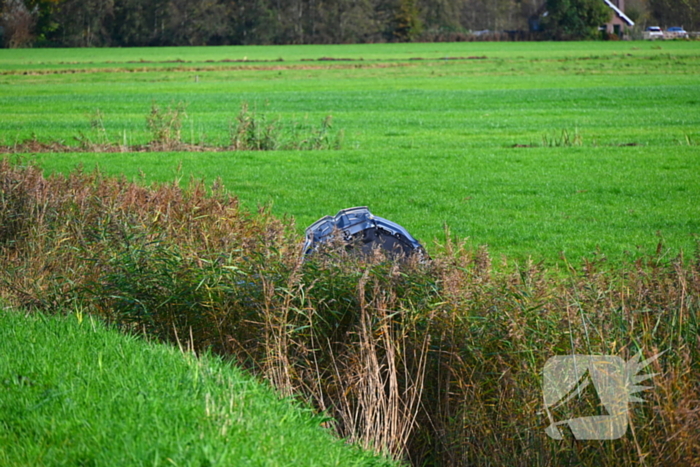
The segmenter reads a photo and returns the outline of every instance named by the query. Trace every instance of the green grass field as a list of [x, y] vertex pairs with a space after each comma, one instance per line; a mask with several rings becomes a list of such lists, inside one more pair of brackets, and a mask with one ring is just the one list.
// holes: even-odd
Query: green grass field
[[276, 466], [299, 465], [393, 465], [387, 461], [346, 445], [319, 426], [325, 420], [279, 396], [239, 370], [213, 357], [196, 358], [192, 353], [182, 353], [175, 347], [154, 344], [107, 329], [93, 318], [78, 314], [68, 317], [26, 316], [15, 311], [0, 310], [0, 415], [0, 465], [13, 466], [70, 465], [167, 465], [172, 466], [257, 465]]
[[184, 141], [223, 144], [243, 101], [273, 119], [316, 123], [332, 114], [335, 129], [344, 131], [343, 149], [323, 151], [98, 154], [82, 153], [33, 155], [48, 172], [69, 170], [79, 163], [132, 178], [144, 171], [147, 181], [165, 181], [192, 175], [212, 182], [217, 176], [249, 208], [271, 203], [274, 214], [295, 216], [299, 231], [322, 216], [353, 205], [367, 205], [377, 215], [399, 222], [429, 247], [443, 238], [444, 226], [473, 245], [488, 245], [492, 253], [520, 260], [530, 256], [553, 263], [564, 253], [571, 262], [600, 253], [616, 261], [652, 252], [661, 240], [671, 255], [694, 249], [700, 222], [700, 42], [589, 42], [581, 43], [484, 43], [178, 48], [152, 49], [0, 50], [0, 142], [10, 145], [35, 135], [40, 141], [61, 140], [71, 144], [80, 132], [91, 135], [90, 120], [99, 108], [108, 138], [116, 142], [147, 143], [145, 117], [154, 101], [164, 107], [182, 102], [188, 106], [182, 132]]

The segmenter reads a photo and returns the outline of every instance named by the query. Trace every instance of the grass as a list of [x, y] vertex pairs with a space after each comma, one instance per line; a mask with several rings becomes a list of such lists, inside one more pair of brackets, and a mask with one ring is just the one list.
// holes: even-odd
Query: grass
[[387, 461], [346, 445], [321, 427], [325, 420], [288, 399], [282, 399], [274, 391], [216, 357], [182, 352], [175, 347], [145, 342], [142, 338], [122, 334], [79, 312], [67, 317], [55, 317], [0, 310], [0, 401], [0, 464], [19, 466], [62, 465], [176, 465], [180, 466], [253, 465], [393, 465]]
[[[697, 239], [700, 198], [698, 42], [415, 44], [400, 45], [26, 51], [0, 51], [0, 142], [11, 145], [26, 138], [71, 143], [76, 133], [145, 145], [151, 138], [145, 117], [153, 105], [188, 108], [180, 130], [184, 142], [227, 143], [242, 102], [273, 120], [319, 122], [329, 113], [345, 135], [343, 150], [32, 154], [42, 167], [0, 161], [0, 297], [15, 306], [52, 312], [78, 307], [123, 327], [174, 343], [184, 335], [194, 348], [224, 354], [289, 394], [294, 394], [335, 417], [328, 421], [342, 436], [420, 465], [651, 465], [690, 465], [699, 457], [697, 409], [698, 261]], [[649, 355], [667, 350], [655, 364], [654, 390], [629, 412], [633, 429], [614, 443], [554, 441], [545, 436], [540, 373], [548, 356], [573, 354]], [[338, 253], [304, 262], [299, 257], [300, 234], [308, 223], [350, 205], [367, 204], [375, 214], [399, 222], [426, 244], [434, 260], [397, 266], [378, 257], [365, 261]], [[80, 164], [101, 166], [102, 174], [71, 171]], [[102, 125], [89, 126], [98, 109]], [[213, 182], [211, 190], [189, 176]], [[240, 198], [229, 198], [221, 183]]]
[[[229, 165], [222, 156], [209, 154], [179, 154], [182, 174], [196, 174], [212, 181], [218, 174], [250, 210], [256, 207], [250, 200], [272, 204], [273, 212], [294, 214], [298, 227], [306, 227], [324, 213], [334, 214], [343, 206], [368, 205], [374, 213], [402, 224], [432, 250], [434, 238], [441, 241], [445, 224], [458, 236], [468, 236], [471, 245], [488, 245], [493, 254], [521, 260], [529, 256], [557, 261], [562, 253], [576, 263], [584, 256], [591, 257], [602, 253], [614, 261], [629, 260], [654, 251], [659, 241], [669, 248], [671, 256], [680, 248], [693, 252], [695, 234], [699, 232], [700, 160], [694, 147], [676, 147], [673, 155], [660, 156], [644, 147], [599, 148], [601, 149], [571, 148], [552, 155], [553, 148], [498, 149], [479, 154], [465, 154], [456, 150], [432, 151], [415, 159], [406, 154], [388, 154], [377, 151], [339, 151], [313, 155], [286, 152], [272, 155], [254, 153], [236, 154]], [[168, 154], [141, 155], [105, 154], [95, 159], [107, 173], [125, 173], [134, 177], [136, 166], [148, 174], [161, 174], [161, 181], [176, 178], [177, 170], [167, 165], [172, 156]], [[59, 163], [56, 156], [39, 156], [42, 165], [63, 171], [84, 160], [84, 155], [61, 155]]]
[[446, 57], [485, 56], [500, 59], [542, 60], [547, 59], [584, 58], [625, 53], [664, 55], [671, 54], [682, 56], [694, 54], [695, 43], [679, 41], [659, 43], [636, 41], [632, 42], [529, 42], [503, 43], [483, 42], [461, 43], [431, 43], [318, 45], [199, 47], [132, 48], [112, 49], [89, 48], [79, 49], [27, 49], [3, 50], [3, 60], [10, 68], [25, 69], [29, 66], [39, 69], [56, 68], [67, 68], [83, 65], [112, 68], [123, 67], [143, 68], [194, 64], [216, 66], [240, 66], [246, 63], [234, 62], [225, 62], [225, 60], [244, 60], [254, 64], [268, 62], [297, 63], [329, 57], [368, 61], [408, 60], [418, 58], [442, 60]]
[[[96, 50], [2, 50], [0, 76], [3, 114], [0, 118], [0, 140], [8, 144], [35, 136], [40, 140], [61, 140], [69, 145], [80, 131], [93, 136], [89, 121], [99, 108], [106, 136], [113, 141], [145, 145], [151, 137], [144, 117], [155, 102], [164, 107], [185, 104], [188, 112], [180, 130], [183, 142], [227, 145], [242, 102], [273, 120], [318, 122], [332, 114], [334, 129], [344, 131], [343, 150], [318, 151], [311, 155], [294, 152], [202, 154], [39, 154], [35, 156], [48, 172], [69, 171], [78, 163], [134, 178], [142, 171], [149, 181], [171, 181], [180, 163], [184, 174], [212, 180], [219, 176], [249, 210], [270, 203], [275, 214], [295, 216], [299, 231], [320, 217], [351, 205], [367, 205], [378, 215], [400, 222], [429, 247], [433, 239], [444, 240], [443, 226], [447, 224], [458, 238], [468, 237], [472, 245], [487, 245], [494, 254], [523, 260], [529, 256], [557, 264], [562, 252], [572, 261], [601, 252], [614, 262], [653, 251], [661, 238], [671, 254], [691, 249], [698, 231], [700, 196], [698, 143], [700, 122], [697, 77], [700, 59], [698, 42], [582, 43], [490, 43], [256, 47]], [[555, 144], [564, 134], [576, 136], [576, 145]], [[355, 61], [318, 61], [324, 57], [347, 58]]]

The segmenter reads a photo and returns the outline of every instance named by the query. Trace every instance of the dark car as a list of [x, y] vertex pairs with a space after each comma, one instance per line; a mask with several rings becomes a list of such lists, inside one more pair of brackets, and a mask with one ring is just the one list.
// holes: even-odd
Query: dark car
[[373, 215], [366, 206], [343, 209], [334, 216], [325, 216], [314, 223], [306, 229], [306, 241], [304, 249], [306, 255], [312, 254], [319, 246], [336, 238], [341, 239], [346, 246], [346, 250], [362, 255], [370, 254], [375, 248], [379, 248], [390, 257], [406, 257], [416, 253], [425, 258], [427, 255], [420, 243], [411, 236], [406, 229], [399, 225], [386, 219]]
[[670, 39], [677, 38], [684, 38], [682, 39], [688, 38], [688, 33], [681, 27], [669, 27], [666, 32], [665, 36]]

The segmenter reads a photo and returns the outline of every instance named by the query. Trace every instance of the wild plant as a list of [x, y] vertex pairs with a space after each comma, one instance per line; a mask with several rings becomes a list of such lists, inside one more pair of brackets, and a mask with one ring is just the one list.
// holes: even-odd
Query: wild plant
[[545, 135], [542, 136], [542, 146], [547, 147], [577, 147], [583, 145], [583, 139], [577, 128], [571, 134], [567, 129], [563, 129], [559, 136], [555, 135], [551, 136]]
[[182, 145], [181, 136], [182, 120], [187, 118], [186, 109], [186, 105], [181, 102], [174, 107], [169, 106], [164, 111], [157, 103], [152, 102], [150, 113], [146, 116], [146, 125], [151, 134], [151, 140], [149, 144], [156, 150], [174, 150]]
[[212, 151], [253, 150], [269, 151], [274, 150], [309, 150], [342, 149], [344, 134], [342, 129], [336, 132], [332, 127], [332, 116], [327, 116], [318, 127], [297, 122], [285, 123], [277, 118], [269, 118], [264, 114], [250, 109], [249, 105], [244, 102], [234, 122], [229, 122], [229, 142], [224, 145], [212, 145], [205, 142], [205, 134], [195, 143], [193, 123], [190, 127], [190, 144], [182, 140], [182, 121], [188, 118], [185, 104], [179, 103], [173, 107], [169, 106], [164, 109], [154, 101], [150, 111], [146, 116], [146, 128], [150, 135], [150, 141], [147, 145], [129, 144], [126, 131], [123, 130], [118, 141], [110, 141], [106, 131], [103, 114], [98, 109], [89, 118], [90, 130], [80, 131], [72, 138], [78, 143], [78, 147], [55, 140], [47, 142], [39, 141], [34, 134], [29, 139], [9, 145], [0, 145], [0, 153], [73, 152], [77, 151], [98, 152], [189, 151], [197, 152]]
[[104, 116], [100, 110], [96, 109], [93, 113], [88, 116], [91, 134], [87, 134], [81, 131], [74, 138], [78, 143], [80, 149], [84, 151], [89, 151], [93, 152], [108, 149], [110, 145], [104, 124]]
[[314, 127], [305, 120], [301, 122], [295, 121], [286, 124], [279, 119], [270, 119], [254, 110], [251, 111], [248, 103], [244, 102], [234, 122], [229, 123], [230, 148], [234, 150], [308, 150], [341, 149], [344, 133], [341, 129], [337, 134], [333, 135], [332, 116], [327, 116], [321, 123], [319, 127]]
[[277, 120], [268, 121], [264, 115], [258, 115], [256, 111], [251, 111], [248, 104], [244, 102], [236, 119], [236, 123], [229, 124], [230, 130], [230, 145], [233, 150], [274, 150], [279, 148], [281, 144], [281, 136]]
[[332, 116], [327, 116], [322, 122], [319, 128], [313, 129], [311, 130], [311, 134], [304, 140], [299, 143], [299, 147], [302, 149], [324, 149], [333, 147], [333, 143], [331, 139], [330, 131], [332, 127]]

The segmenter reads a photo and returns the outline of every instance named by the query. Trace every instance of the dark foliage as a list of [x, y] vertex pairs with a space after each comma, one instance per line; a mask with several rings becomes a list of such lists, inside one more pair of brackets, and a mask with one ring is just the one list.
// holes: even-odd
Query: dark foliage
[[598, 27], [609, 21], [612, 12], [601, 0], [547, 0], [547, 15], [542, 21], [542, 25], [548, 37], [555, 39], [591, 39], [598, 37]]
[[[473, 35], [474, 31], [498, 33], [511, 30], [511, 35], [500, 35], [498, 40], [513, 40], [513, 32], [519, 32], [518, 38], [529, 32], [528, 20], [540, 9], [545, 0], [297, 0], [282, 2], [278, 0], [243, 0], [235, 2], [219, 0], [4, 0], [1, 4], [6, 46], [18, 47], [31, 45], [73, 47], [207, 45], [367, 43], [393, 41], [484, 40], [488, 35]], [[580, 28], [569, 23], [576, 22], [571, 15], [588, 14], [575, 4], [603, 4], [602, 0], [561, 0], [552, 3], [552, 8], [562, 9], [556, 3], [572, 4], [567, 14], [560, 19], [567, 23], [564, 36], [580, 37]], [[684, 7], [672, 7], [668, 11], [657, 8], [653, 11], [685, 13]], [[585, 18], [584, 23], [589, 24], [591, 18]], [[653, 5], [665, 0], [654, 0]]]
[[663, 27], [678, 26], [682, 26], [689, 31], [696, 31], [700, 29], [700, 0], [647, 0], [652, 17], [656, 19], [658, 25]]
[[[548, 26], [549, 39], [592, 38], [592, 29], [604, 22], [602, 10], [610, 11], [601, 0], [297, 0], [283, 2], [276, 0], [242, 0], [235, 2], [218, 0], [0, 0], [1, 19], [6, 47], [51, 46], [72, 47], [141, 46], [358, 43], [398, 41], [535, 40], [543, 37], [530, 31], [531, 22], [545, 11], [545, 3], [550, 14], [542, 18]], [[650, 0], [646, 3], [630, 2], [629, 15], [667, 26], [680, 25], [691, 31], [700, 28], [700, 0]]]

